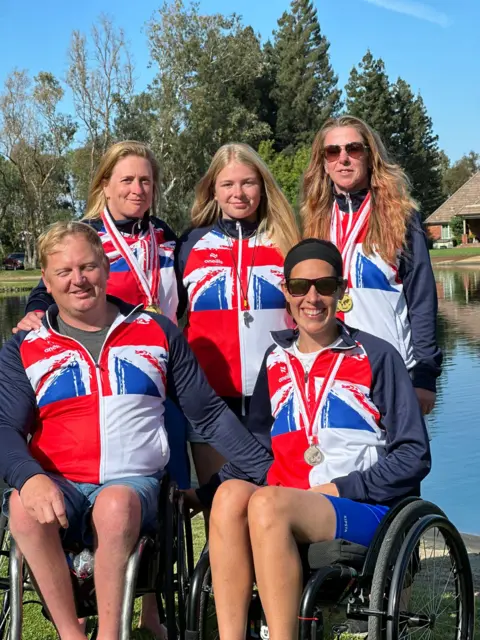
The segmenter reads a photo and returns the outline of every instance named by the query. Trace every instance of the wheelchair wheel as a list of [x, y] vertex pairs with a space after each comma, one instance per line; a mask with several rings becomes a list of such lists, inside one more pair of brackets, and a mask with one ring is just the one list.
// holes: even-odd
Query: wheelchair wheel
[[425, 516], [434, 514], [444, 516], [442, 510], [432, 503], [421, 500], [416, 500], [401, 510], [388, 529], [379, 552], [372, 580], [370, 594], [369, 609], [377, 614], [368, 616], [368, 632], [369, 640], [384, 640], [386, 636], [388, 598], [394, 568], [401, 548], [406, 536], [413, 525]]
[[472, 574], [467, 552], [462, 539], [455, 526], [442, 516], [430, 515], [422, 518], [408, 533], [401, 548], [391, 581], [388, 603], [387, 632], [387, 640], [428, 637], [446, 640], [472, 640], [474, 628], [474, 592]]
[[5, 640], [9, 637], [10, 621], [10, 596], [9, 573], [9, 561], [10, 535], [8, 529], [8, 520], [4, 515], [0, 515], [0, 538], [1, 542], [0, 553], [0, 640]]
[[211, 577], [211, 570], [209, 565], [204, 577], [200, 597], [199, 624], [199, 640], [219, 640], [219, 635], [213, 591]]

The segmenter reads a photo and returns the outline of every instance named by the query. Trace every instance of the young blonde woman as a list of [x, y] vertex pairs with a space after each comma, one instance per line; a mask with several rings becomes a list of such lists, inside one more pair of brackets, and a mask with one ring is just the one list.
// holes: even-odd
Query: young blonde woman
[[[177, 285], [174, 267], [174, 252], [177, 239], [174, 233], [166, 223], [154, 216], [158, 196], [159, 166], [152, 152], [145, 144], [134, 141], [124, 141], [112, 145], [103, 156], [90, 187], [84, 220], [97, 231], [110, 263], [107, 293], [134, 305], [143, 304], [147, 309], [159, 311], [176, 323], [178, 300]], [[186, 420], [174, 402], [166, 400], [165, 425], [168, 432], [171, 454], [168, 469], [181, 488], [189, 488], [189, 473], [185, 445]], [[50, 305], [54, 303], [42, 280], [29, 296], [25, 316], [13, 331], [35, 329], [41, 327], [41, 319]], [[148, 628], [159, 638], [164, 637], [164, 628], [160, 626], [155, 597], [150, 594], [144, 597], [144, 608], [140, 625]]]
[[[244, 144], [226, 144], [217, 151], [207, 172], [197, 185], [195, 201], [192, 210], [192, 227], [179, 241], [177, 266], [181, 292], [179, 318], [183, 309], [187, 309], [186, 336], [212, 387], [240, 418], [246, 415], [264, 351], [271, 342], [270, 331], [286, 328], [292, 321], [287, 313], [282, 288], [284, 255], [298, 241], [298, 232], [293, 212], [266, 165], [254, 150]], [[222, 459], [210, 446], [199, 441], [193, 441], [192, 451], [200, 484], [206, 481], [221, 467]]]
[[436, 394], [436, 379], [439, 374], [442, 357], [436, 338], [437, 295], [425, 236], [414, 200], [410, 196], [408, 181], [402, 169], [390, 159], [379, 136], [362, 120], [349, 116], [328, 120], [318, 133], [313, 144], [311, 160], [304, 177], [302, 216], [305, 237], [329, 238], [342, 252], [347, 289], [338, 307], [339, 317], [349, 325], [368, 332], [387, 340], [397, 348], [410, 372], [423, 413], [429, 414], [434, 406]]

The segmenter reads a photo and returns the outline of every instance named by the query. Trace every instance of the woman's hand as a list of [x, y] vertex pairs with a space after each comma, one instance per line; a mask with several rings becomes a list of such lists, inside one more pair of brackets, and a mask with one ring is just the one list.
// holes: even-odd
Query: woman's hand
[[204, 508], [201, 503], [196, 493], [195, 489], [190, 489], [182, 491], [185, 501], [186, 506], [193, 512], [190, 513], [190, 517], [194, 517], [197, 514], [203, 511]]
[[309, 489], [310, 491], [317, 492], [332, 496], [339, 497], [338, 487], [333, 483], [326, 483], [324, 484], [312, 487]]
[[427, 415], [430, 414], [434, 407], [436, 398], [436, 393], [429, 390], [419, 388], [415, 388], [415, 390], [421, 409], [423, 415]]
[[27, 331], [39, 329], [42, 325], [42, 319], [46, 312], [40, 311], [33, 311], [28, 313], [18, 322], [17, 326], [12, 329], [12, 333], [16, 334], [18, 331], [23, 330]]

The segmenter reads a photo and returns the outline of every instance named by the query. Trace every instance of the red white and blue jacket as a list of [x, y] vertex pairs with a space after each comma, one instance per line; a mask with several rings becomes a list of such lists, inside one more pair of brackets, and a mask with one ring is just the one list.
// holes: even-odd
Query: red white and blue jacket
[[[251, 396], [265, 351], [271, 342], [270, 332], [292, 326], [280, 284], [283, 280], [283, 257], [265, 234], [257, 234], [257, 224], [237, 221], [222, 220], [213, 226], [194, 229], [183, 235], [179, 242], [177, 276], [183, 290], [180, 294], [179, 316], [187, 307], [187, 322], [185, 333], [189, 343], [214, 390], [221, 396], [229, 400], [229, 405], [238, 411], [242, 398]], [[247, 293], [248, 309], [243, 307], [243, 296]], [[252, 320], [245, 322], [244, 310], [249, 313]]]
[[[271, 451], [274, 459], [267, 476], [267, 484], [306, 489], [326, 483], [335, 482], [341, 497], [367, 503], [391, 505], [407, 495], [419, 495], [421, 480], [429, 473], [431, 462], [428, 435], [411, 379], [399, 354], [389, 343], [372, 335], [341, 325], [341, 342], [334, 347], [321, 351], [305, 379], [306, 395], [310, 404], [314, 405], [326, 374], [335, 355], [342, 351], [345, 355], [316, 424], [320, 446], [325, 458], [323, 462], [313, 467], [306, 464], [303, 456], [307, 446], [305, 437], [299, 437], [304, 426], [286, 359], [290, 359], [293, 368], [303, 370], [302, 362], [294, 355], [292, 345], [299, 335], [293, 329], [271, 334], [275, 342], [266, 353], [251, 402], [248, 427], [259, 441]], [[197, 491], [201, 500], [207, 503], [219, 481], [231, 478], [247, 479], [232, 465], [226, 464], [217, 478]]]
[[[10, 486], [20, 489], [29, 478], [39, 473], [54, 472], [74, 481], [101, 484], [120, 477], [152, 475], [163, 469], [169, 460], [169, 444], [164, 425], [164, 406], [167, 394], [176, 401], [196, 432], [255, 481], [261, 481], [271, 461], [270, 455], [213, 392], [182, 334], [173, 323], [164, 316], [150, 313], [110, 297], [120, 310], [108, 333], [97, 363], [80, 343], [53, 330], [58, 307], [50, 306], [39, 331], [19, 332], [5, 344], [0, 354], [0, 473]], [[27, 445], [28, 435], [34, 436]]]
[[[436, 379], [440, 373], [442, 354], [437, 343], [436, 333], [437, 301], [436, 287], [425, 235], [418, 213], [414, 212], [408, 224], [405, 247], [399, 254], [395, 264], [387, 263], [377, 252], [367, 256], [362, 248], [367, 230], [366, 226], [360, 236], [353, 255], [349, 274], [345, 273], [354, 307], [347, 313], [338, 316], [348, 324], [387, 340], [398, 350], [412, 376], [413, 386], [436, 391]], [[360, 208], [367, 195], [367, 189], [347, 195], [334, 194], [343, 218], [342, 223], [347, 226], [349, 217], [354, 215], [354, 219], [348, 227], [353, 227]]]
[[[159, 303], [162, 313], [175, 322], [178, 304], [178, 295], [176, 278], [174, 266], [174, 252], [177, 240], [174, 233], [166, 223], [157, 218], [146, 215], [139, 223], [135, 220], [118, 221], [112, 220], [133, 252], [140, 264], [144, 264], [148, 251], [149, 221], [154, 225], [160, 260]], [[134, 305], [140, 304], [145, 305], [147, 301], [144, 293], [139, 286], [127, 263], [115, 247], [100, 218], [89, 220], [81, 220], [93, 227], [98, 233], [110, 263], [110, 273], [107, 285], [107, 293]], [[39, 310], [44, 311], [55, 302], [48, 293], [42, 280], [32, 291], [27, 302], [26, 312]]]

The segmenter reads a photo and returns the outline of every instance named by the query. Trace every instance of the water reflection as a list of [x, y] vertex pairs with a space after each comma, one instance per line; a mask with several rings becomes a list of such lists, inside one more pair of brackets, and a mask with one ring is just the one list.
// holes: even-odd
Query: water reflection
[[[432, 440], [433, 464], [431, 473], [423, 484], [423, 496], [439, 504], [461, 531], [480, 534], [480, 511], [477, 507], [480, 478], [480, 429], [477, 402], [480, 379], [480, 267], [465, 269], [438, 269], [435, 273], [439, 300], [439, 315], [438, 324], [440, 344], [444, 352], [444, 371], [439, 381], [437, 405], [428, 422]], [[25, 296], [0, 297], [0, 342], [10, 338], [11, 329], [22, 315], [26, 300]]]
[[435, 274], [439, 301], [439, 340], [444, 353], [443, 375], [439, 378], [437, 405], [429, 420], [429, 426], [432, 437], [433, 466], [431, 473], [424, 483], [424, 497], [438, 503], [461, 531], [480, 534], [480, 513], [476, 508], [480, 475], [480, 431], [478, 427], [477, 396], [480, 379], [480, 269], [470, 268], [466, 269], [438, 269]]

